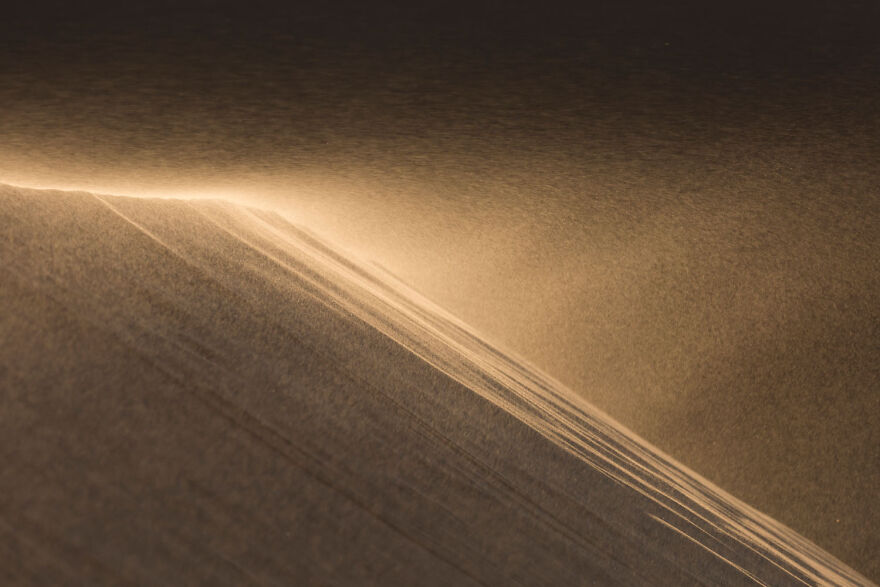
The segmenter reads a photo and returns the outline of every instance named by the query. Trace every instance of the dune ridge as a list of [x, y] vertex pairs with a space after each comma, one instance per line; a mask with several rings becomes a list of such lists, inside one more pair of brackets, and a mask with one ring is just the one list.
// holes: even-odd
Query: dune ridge
[[750, 508], [632, 434], [522, 359], [499, 349], [376, 265], [360, 262], [276, 214], [220, 201], [153, 200], [0, 186], [4, 317], [0, 347], [2, 455], [11, 465], [0, 476], [0, 565], [12, 582], [244, 582], [468, 584], [870, 584], [867, 579], [788, 528]]

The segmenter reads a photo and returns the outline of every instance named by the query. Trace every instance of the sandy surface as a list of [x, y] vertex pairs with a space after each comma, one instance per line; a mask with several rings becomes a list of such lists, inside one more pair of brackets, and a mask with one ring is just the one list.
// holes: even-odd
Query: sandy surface
[[614, 2], [366, 1], [188, 0], [139, 2], [31, 0], [4, 3], [0, 27], [0, 184], [145, 197], [212, 197], [273, 210], [382, 265], [491, 340], [515, 351], [668, 454], [880, 582], [880, 323], [880, 34], [880, 2], [761, 0], [717, 2], [630, 0]]
[[801, 537], [714, 487], [579, 401], [558, 383], [496, 349], [377, 267], [356, 263], [277, 215], [214, 201], [147, 200], [1, 187], [0, 192], [0, 472], [0, 579], [7, 584], [476, 584], [507, 585], [868, 584], [867, 580]]

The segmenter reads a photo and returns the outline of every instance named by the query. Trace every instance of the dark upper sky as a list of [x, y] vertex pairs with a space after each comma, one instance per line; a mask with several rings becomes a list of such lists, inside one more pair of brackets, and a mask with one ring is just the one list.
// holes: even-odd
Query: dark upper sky
[[782, 520], [876, 578], [877, 512], [869, 503], [880, 479], [877, 390], [880, 270], [876, 263], [880, 210], [880, 2], [646, 2], [517, 3], [317, 2], [56, 2], [6, 2], [0, 29], [0, 181], [125, 193], [230, 195], [280, 208], [345, 244], [370, 255], [492, 337], [522, 352], [614, 416], [733, 492]]
[[32, 166], [50, 148], [53, 169], [59, 158], [152, 172], [155, 179], [181, 165], [215, 176], [219, 165], [241, 174], [258, 166], [278, 170], [325, 168], [329, 162], [388, 175], [391, 156], [411, 175], [436, 175], [443, 166], [476, 169], [497, 163], [502, 146], [506, 162], [546, 157], [555, 160], [631, 160], [637, 143], [640, 157], [663, 167], [678, 150], [742, 141], [731, 132], [757, 130], [767, 137], [838, 135], [857, 151], [876, 153], [879, 50], [876, 32], [880, 9], [875, 2], [695, 2], [516, 3], [460, 2], [426, 6], [410, 2], [258, 3], [17, 2], [5, 9], [2, 26], [2, 119], [6, 147], [20, 157], [39, 140]]
[[181, 3], [174, 2], [116, 3], [20, 2], [4, 12], [3, 32], [4, 103], [19, 108], [67, 109], [71, 124], [91, 124], [103, 112], [102, 131], [143, 135], [143, 117], [167, 126], [172, 142], [184, 148], [196, 125], [216, 139], [244, 140], [275, 159], [306, 148], [328, 155], [353, 147], [350, 143], [388, 135], [388, 125], [425, 143], [452, 142], [510, 141], [514, 149], [527, 149], [548, 132], [570, 134], [596, 116], [614, 113], [623, 118], [618, 126], [638, 129], [685, 116], [698, 123], [748, 124], [754, 116], [789, 118], [833, 113], [851, 123], [871, 112], [878, 81], [877, 2], [754, 2], [714, 3], [696, 2], [531, 3], [441, 2], [432, 8], [409, 2], [293, 3]]

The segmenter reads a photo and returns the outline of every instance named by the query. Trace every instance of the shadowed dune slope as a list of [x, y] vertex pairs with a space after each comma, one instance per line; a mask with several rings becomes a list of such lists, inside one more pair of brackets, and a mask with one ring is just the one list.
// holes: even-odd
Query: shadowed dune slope
[[556, 382], [496, 349], [377, 267], [356, 263], [275, 214], [215, 201], [150, 200], [0, 187], [0, 492], [0, 580], [5, 584], [271, 584], [542, 585], [869, 584], [864, 578], [804, 539], [709, 484], [574, 398]]

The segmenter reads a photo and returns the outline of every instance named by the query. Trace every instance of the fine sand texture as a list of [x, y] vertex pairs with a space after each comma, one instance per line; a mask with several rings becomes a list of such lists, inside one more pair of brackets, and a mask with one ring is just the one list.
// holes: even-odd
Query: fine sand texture
[[548, 376], [485, 342], [477, 334], [375, 265], [361, 262], [275, 214], [219, 201], [138, 199], [0, 186], [0, 553], [0, 583], [12, 585], [182, 584], [351, 585], [866, 585], [869, 581], [816, 546], [712, 485], [593, 409]]

